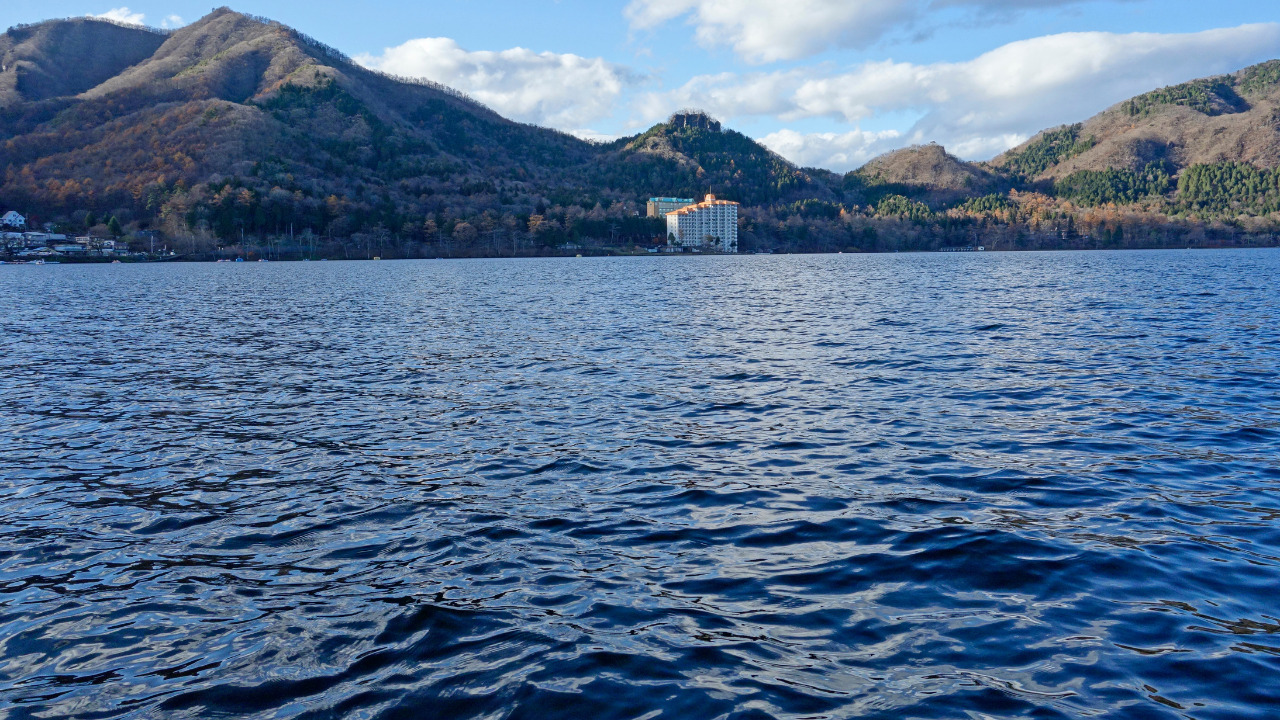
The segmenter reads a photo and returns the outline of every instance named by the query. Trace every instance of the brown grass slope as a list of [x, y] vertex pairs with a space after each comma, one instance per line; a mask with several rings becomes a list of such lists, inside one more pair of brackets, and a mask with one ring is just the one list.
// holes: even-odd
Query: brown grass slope
[[973, 163], [966, 162], [950, 154], [941, 145], [929, 144], [906, 148], [891, 152], [874, 159], [856, 172], [868, 185], [892, 185], [919, 190], [940, 200], [966, 196], [979, 195], [989, 192], [999, 184], [999, 178], [990, 171]]
[[20, 101], [0, 114], [0, 196], [51, 215], [131, 206], [140, 218], [162, 206], [147, 199], [155, 191], [235, 180], [267, 192], [278, 187], [309, 201], [337, 196], [364, 207], [397, 208], [405, 215], [421, 214], [427, 207], [451, 207], [460, 213], [512, 204], [525, 211], [546, 197], [548, 204], [627, 200], [658, 194], [700, 195], [710, 190], [754, 205], [812, 198], [836, 204], [840, 178], [820, 171], [799, 169], [739, 132], [653, 130], [633, 140], [598, 146], [554, 130], [516, 123], [444, 86], [389, 77], [360, 66], [336, 51], [281, 24], [220, 8], [192, 25], [163, 37], [150, 55], [94, 85], [82, 82], [71, 96], [49, 92], [44, 99]]
[[1078, 126], [1048, 130], [991, 161], [995, 168], [1017, 167], [1019, 157], [1036, 148], [1048, 135], [1070, 131], [1078, 136], [1080, 145], [1030, 176], [1037, 180], [1057, 180], [1083, 170], [1100, 171], [1111, 169], [1140, 170], [1150, 162], [1166, 161], [1179, 170], [1192, 165], [1238, 161], [1269, 168], [1280, 165], [1280, 61], [1271, 61], [1222, 76], [1202, 79], [1156, 91], [1119, 103]]
[[[590, 144], [559, 132], [517, 124], [440, 85], [400, 81], [362, 68], [339, 53], [284, 26], [221, 8], [190, 26], [166, 36], [92, 21], [56, 21], [42, 25], [40, 55], [55, 57], [74, 52], [84, 42], [90, 55], [117, 35], [152, 38], [151, 44], [88, 76], [68, 72], [68, 80], [43, 84], [39, 93], [18, 96], [0, 115], [0, 165], [7, 173], [0, 188], [14, 198], [54, 208], [90, 207], [136, 199], [149, 183], [182, 181], [189, 185], [222, 176], [244, 175], [264, 161], [281, 165], [307, 192], [341, 194], [359, 181], [384, 187], [389, 172], [397, 177], [421, 176], [422, 168], [446, 166], [455, 184], [463, 185], [487, 174], [531, 176], [544, 169], [585, 161], [596, 153]], [[103, 36], [90, 39], [71, 31], [87, 26]], [[404, 189], [415, 197], [422, 189]]]
[[57, 97], [74, 96], [89, 90], [152, 56], [166, 39], [165, 34], [138, 27], [127, 27], [104, 21], [82, 18], [12, 28], [0, 36], [0, 108]]
[[407, 111], [430, 99], [444, 102], [453, 108], [496, 120], [502, 119], [487, 108], [440, 87], [402, 82], [370, 71], [281, 24], [246, 15], [222, 7], [192, 25], [173, 33], [146, 61], [128, 69], [85, 94], [86, 99], [100, 98], [120, 93], [146, 91], [154, 98], [215, 99], [244, 103], [266, 97], [285, 85], [312, 86], [332, 78], [344, 88], [372, 106], [385, 121], [404, 119], [391, 114]]

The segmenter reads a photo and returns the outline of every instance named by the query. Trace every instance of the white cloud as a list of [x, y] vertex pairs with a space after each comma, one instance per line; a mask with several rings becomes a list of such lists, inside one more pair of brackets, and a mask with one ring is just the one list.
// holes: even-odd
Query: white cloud
[[614, 134], [604, 133], [588, 129], [575, 129], [568, 132], [578, 138], [589, 142], [602, 143], [608, 143], [618, 139], [621, 136]]
[[161, 27], [167, 29], [174, 29], [182, 27], [186, 24], [182, 17], [175, 14], [166, 17], [161, 23]]
[[902, 134], [898, 131], [866, 132], [857, 129], [846, 133], [820, 133], [804, 134], [785, 128], [759, 139], [765, 146], [800, 166], [845, 170], [859, 167], [875, 157], [901, 145]]
[[632, 125], [646, 124], [662, 120], [677, 108], [692, 107], [702, 108], [724, 118], [782, 115], [786, 112], [785, 98], [793, 94], [810, 76], [811, 70], [795, 70], [784, 72], [739, 75], [729, 72], [694, 77], [681, 87], [672, 91], [647, 93], [641, 96], [635, 104], [636, 116], [633, 120]]
[[[908, 31], [950, 20], [955, 21], [976, 13], [986, 22], [1007, 18], [1026, 9], [1039, 9], [1088, 2], [1092, 0], [632, 0], [624, 11], [634, 29], [652, 29], [677, 18], [687, 16], [699, 42], [708, 47], [730, 45], [743, 58], [756, 64], [804, 57], [834, 46], [864, 49], [896, 31]], [[958, 8], [962, 13], [946, 15], [947, 8]], [[1109, 0], [1113, 2], [1129, 2], [1133, 0]]]
[[521, 48], [499, 51], [467, 51], [449, 38], [424, 38], [386, 49], [380, 56], [360, 55], [355, 60], [368, 67], [401, 76], [424, 78], [461, 90], [509, 118], [577, 132], [590, 123], [613, 113], [616, 100], [627, 89], [643, 79], [631, 70], [598, 58], [586, 58], [572, 54], [540, 53]]
[[100, 14], [92, 14], [87, 17], [109, 20], [126, 24], [143, 25], [145, 18], [145, 14], [132, 12], [128, 7], [119, 7]]
[[867, 47], [893, 27], [909, 24], [913, 20], [919, 0], [633, 0], [625, 12], [633, 27], [648, 29], [688, 14], [699, 42], [705, 46], [731, 45], [739, 55], [751, 62], [761, 63], [800, 57], [811, 54], [833, 44], [850, 47]]
[[[962, 157], [985, 159], [1023, 141], [1037, 130], [1084, 119], [1119, 101], [1159, 87], [1232, 70], [1272, 57], [1280, 45], [1280, 24], [1268, 23], [1189, 34], [1156, 34], [1068, 33], [1012, 43], [968, 61], [956, 63], [917, 64], [888, 61], [867, 63], [836, 74], [819, 68], [739, 76], [723, 75], [695, 78], [675, 91], [646, 98], [646, 107], [700, 106], [722, 117], [770, 116], [788, 120], [825, 117], [857, 126], [871, 118], [908, 114], [918, 119], [897, 138], [899, 145], [937, 140]], [[807, 135], [776, 133], [769, 138], [780, 154], [810, 165], [825, 155], [830, 168], [844, 169], [876, 148], [885, 148], [886, 138], [859, 132]]]

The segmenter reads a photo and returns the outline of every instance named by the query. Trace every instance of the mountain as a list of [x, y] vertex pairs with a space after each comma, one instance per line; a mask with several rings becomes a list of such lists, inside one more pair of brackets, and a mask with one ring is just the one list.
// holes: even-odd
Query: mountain
[[1081, 171], [1103, 172], [1109, 170], [1139, 171], [1153, 163], [1165, 163], [1175, 173], [1190, 166], [1242, 162], [1268, 169], [1280, 165], [1280, 59], [1222, 76], [1203, 79], [1150, 92], [1123, 102], [1082, 123], [1046, 131], [991, 161], [992, 167], [1035, 180], [1061, 180]]
[[22, 103], [75, 95], [89, 90], [150, 57], [166, 39], [163, 34], [141, 28], [88, 19], [74, 19], [13, 28], [0, 37], [0, 110]]
[[600, 207], [637, 237], [662, 233], [657, 224], [634, 222], [636, 211], [650, 195], [700, 196], [708, 191], [753, 204], [816, 198], [839, 204], [839, 177], [822, 171], [803, 171], [738, 132], [720, 130], [714, 121], [659, 124], [644, 134], [606, 145], [592, 144], [561, 132], [510, 121], [457, 92], [433, 83], [395, 78], [363, 68], [335, 50], [278, 23], [221, 8], [188, 27], [169, 34], [81, 18], [12, 29], [1, 38], [9, 90], [0, 99], [0, 166], [4, 171], [0, 200], [63, 223], [110, 214], [139, 228], [160, 227], [174, 234], [202, 231], [224, 239], [304, 228], [334, 237], [379, 227], [397, 234], [421, 235], [428, 219], [438, 227], [487, 214], [511, 224], [548, 207]]
[[[459, 254], [540, 254], [605, 242], [631, 247], [666, 235], [662, 221], [642, 217], [645, 198], [657, 195], [697, 198], [709, 192], [741, 203], [741, 247], [801, 251], [919, 249], [974, 242], [975, 228], [1024, 223], [1009, 242], [1026, 247], [1056, 247], [1076, 236], [1056, 224], [1070, 215], [1076, 229], [1100, 222], [1080, 210], [1108, 203], [1136, 204], [1163, 217], [1223, 218], [1280, 211], [1280, 109], [1280, 61], [1135, 97], [1082, 124], [1049, 130], [989, 163], [965, 163], [935, 144], [897, 150], [845, 175], [796, 165], [700, 112], [680, 113], [642, 133], [604, 144], [509, 120], [447, 86], [379, 74], [282, 24], [220, 8], [185, 29], [165, 32], [89, 19], [62, 20], [12, 28], [0, 37], [0, 204], [67, 232], [154, 232], [195, 256], [226, 244], [279, 249], [284, 244], [333, 257]], [[1179, 242], [1182, 235], [1161, 230], [1161, 242]]]
[[686, 115], [676, 114], [666, 123], [657, 125], [641, 135], [617, 141], [606, 147], [602, 162], [625, 171], [605, 181], [612, 187], [634, 187], [637, 183], [666, 188], [683, 197], [697, 197], [710, 192], [751, 205], [807, 199], [816, 199], [839, 202], [840, 198], [832, 186], [839, 187], [840, 178], [833, 173], [814, 169], [800, 169], [750, 138], [736, 131], [706, 128], [713, 121], [701, 114], [694, 115], [703, 122], [689, 122]]
[[962, 198], [984, 195], [993, 192], [1007, 183], [997, 173], [974, 163], [965, 162], [950, 154], [941, 145], [930, 144], [906, 148], [891, 152], [874, 159], [851, 175], [866, 188], [879, 188], [929, 200], [931, 204], [943, 204]]
[[[1033, 190], [1079, 206], [1143, 204], [1171, 215], [1192, 213], [1197, 216], [1262, 215], [1280, 211], [1280, 65], [1278, 59], [1228, 74], [1155, 90], [1120, 103], [1081, 123], [1049, 129], [986, 163], [963, 162], [936, 145], [912, 147], [880, 156], [845, 178], [845, 188], [875, 205], [886, 195], [899, 194], [937, 209], [956, 206], [993, 208], [1010, 205], [992, 200], [972, 203], [984, 196], [1003, 194], [1010, 189]], [[890, 207], [902, 209], [914, 206], [896, 200]]]
[[[94, 49], [127, 32], [131, 54], [90, 78], [79, 77], [67, 63], [38, 65], [51, 80], [41, 93], [16, 91], [0, 113], [0, 128], [9, 139], [0, 150], [0, 161], [19, 182], [5, 192], [56, 212], [82, 208], [108, 210], [124, 207], [149, 185], [182, 183], [188, 188], [217, 177], [268, 174], [273, 185], [320, 201], [332, 193], [343, 197], [363, 183], [407, 197], [435, 188], [437, 180], [457, 179], [459, 186], [500, 166], [509, 175], [587, 161], [595, 153], [588, 144], [563, 134], [513, 123], [453, 91], [426, 83], [401, 82], [366, 70], [332, 50], [284, 26], [222, 8], [190, 26], [166, 36], [90, 20], [56, 21], [35, 27], [36, 42], [22, 40], [30, 29], [10, 30], [4, 42], [33, 56], [58, 57], [74, 51], [83, 39]], [[417, 179], [413, 187], [401, 186], [400, 180]], [[50, 195], [49, 182], [61, 185]]]

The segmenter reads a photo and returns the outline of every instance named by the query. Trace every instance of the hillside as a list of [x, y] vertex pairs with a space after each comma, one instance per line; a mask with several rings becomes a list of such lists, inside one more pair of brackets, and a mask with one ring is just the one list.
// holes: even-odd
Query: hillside
[[862, 185], [864, 195], [877, 196], [892, 192], [926, 200], [933, 205], [945, 204], [962, 198], [986, 195], [1007, 184], [999, 175], [974, 163], [965, 162], [950, 154], [941, 145], [929, 144], [894, 151], [874, 159], [848, 177], [845, 185], [851, 188]]
[[[686, 197], [700, 197], [709, 192], [750, 205], [756, 205], [813, 198], [836, 202], [840, 198], [817, 173], [800, 169], [747, 136], [732, 130], [714, 130], [690, 125], [682, 116], [674, 116], [669, 122], [657, 125], [641, 135], [617, 141], [606, 147], [600, 161], [607, 173], [600, 180], [608, 186], [620, 188], [646, 185], [671, 189], [668, 193]], [[714, 122], [704, 115], [694, 114], [705, 125]]]
[[1280, 59], [1248, 68], [1232, 74], [1199, 80], [1150, 92], [1116, 105], [1081, 124], [1048, 130], [991, 161], [993, 167], [1034, 180], [1060, 180], [1082, 171], [1102, 172], [1109, 170], [1139, 171], [1153, 163], [1167, 163], [1173, 173], [1194, 165], [1242, 162], [1265, 168], [1280, 166]]
[[86, 19], [71, 19], [14, 28], [0, 36], [0, 110], [22, 103], [76, 95], [89, 90], [152, 56], [166, 39], [165, 34], [145, 29]]
[[[590, 143], [554, 130], [513, 122], [446, 86], [381, 75], [282, 24], [222, 8], [172, 34], [83, 18], [13, 28], [0, 36], [0, 207], [22, 209], [36, 226], [51, 224], [64, 232], [126, 235], [140, 245], [143, 233], [169, 239], [194, 256], [227, 244], [280, 249], [339, 257], [534, 254], [563, 251], [590, 243], [635, 247], [666, 235], [661, 221], [643, 217], [644, 200], [653, 195], [697, 197], [709, 192], [741, 203], [741, 247], [797, 250], [926, 248], [973, 242], [977, 227], [1021, 226], [1015, 237], [1036, 247], [1068, 245], [1080, 227], [1116, 222], [1084, 215], [1079, 208], [1140, 204], [1152, 218], [1226, 219], [1280, 211], [1280, 61], [1139, 96], [1079, 125], [1050, 130], [988, 164], [965, 163], [933, 144], [891, 152], [844, 176], [794, 165], [748, 137], [699, 112], [680, 113], [642, 133], [606, 144]], [[1161, 243], [1191, 230], [1161, 230]]]
[[[19, 187], [6, 187], [6, 194], [55, 212], [81, 209], [111, 210], [148, 191], [148, 186], [181, 182], [189, 188], [218, 176], [272, 173], [272, 184], [320, 202], [330, 194], [346, 195], [360, 182], [381, 186], [413, 177], [419, 179], [418, 187], [395, 187], [401, 195], [416, 195], [439, 180], [491, 177], [496, 166], [519, 177], [518, 165], [537, 169], [587, 160], [592, 154], [590, 146], [567, 135], [513, 123], [445, 88], [394, 81], [361, 68], [339, 54], [280, 25], [223, 9], [165, 38], [140, 62], [134, 55], [117, 64], [119, 72], [101, 82], [61, 80], [49, 86], [65, 88], [67, 95], [19, 99], [0, 114], [0, 127], [9, 138], [0, 150], [0, 160], [17, 179]], [[62, 27], [107, 34], [126, 31], [140, 38], [154, 35], [88, 19], [44, 24], [42, 53], [56, 57], [82, 38]], [[5, 41], [13, 45], [23, 31], [9, 31]], [[291, 174], [287, 185], [273, 182]], [[50, 182], [60, 186], [49, 194]]]
[[[812, 198], [839, 203], [826, 178], [800, 170], [740, 133], [713, 131], [710, 124], [658, 125], [638, 137], [598, 146], [553, 130], [515, 123], [444, 86], [389, 77], [363, 68], [336, 51], [281, 24], [220, 8], [192, 25], [168, 34], [81, 18], [12, 29], [1, 38], [11, 90], [0, 112], [0, 167], [5, 171], [0, 200], [61, 224], [110, 214], [137, 228], [159, 228], [173, 234], [202, 232], [221, 238], [277, 233], [299, 228], [334, 237], [372, 229], [415, 238], [484, 214], [509, 227], [550, 208], [603, 207], [633, 235], [648, 236], [662, 230], [633, 220], [644, 199], [656, 194], [698, 196], [710, 190], [755, 205]], [[103, 59], [87, 72], [84, 62], [100, 55]], [[572, 236], [562, 219], [560, 241]]]

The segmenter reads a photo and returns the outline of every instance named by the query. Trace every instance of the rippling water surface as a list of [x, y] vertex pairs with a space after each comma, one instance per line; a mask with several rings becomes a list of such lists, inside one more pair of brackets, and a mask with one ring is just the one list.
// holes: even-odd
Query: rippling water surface
[[0, 715], [9, 718], [209, 717], [304, 718], [1271, 718], [1280, 710], [1280, 252], [1259, 251], [80, 266], [0, 267]]

